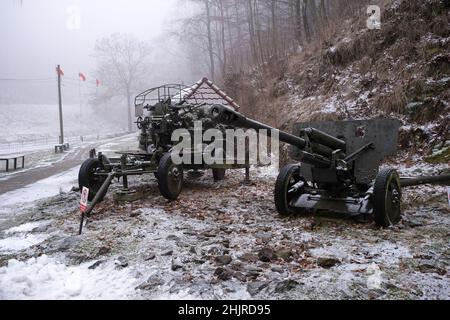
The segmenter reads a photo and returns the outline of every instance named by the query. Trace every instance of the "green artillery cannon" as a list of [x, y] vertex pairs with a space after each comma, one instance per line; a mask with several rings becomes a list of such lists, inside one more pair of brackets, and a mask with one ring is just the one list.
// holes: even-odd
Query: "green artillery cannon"
[[379, 168], [383, 160], [396, 152], [400, 121], [392, 119], [380, 119], [376, 120], [306, 123], [296, 125], [293, 134], [282, 132], [246, 117], [227, 107], [217, 106], [211, 111], [216, 121], [230, 125], [258, 130], [268, 130], [269, 134], [277, 131], [280, 141], [291, 145], [291, 158], [301, 163], [288, 165], [282, 169], [277, 179], [274, 194], [277, 211], [282, 215], [304, 212], [308, 210], [333, 212], [365, 217], [372, 216], [378, 225], [385, 227], [399, 223], [401, 215], [402, 188], [427, 183], [450, 183], [450, 175], [409, 179], [401, 179], [395, 168]]
[[[141, 132], [139, 138], [139, 150], [119, 153], [120, 157], [110, 158], [100, 153], [91, 152], [91, 157], [82, 164], [79, 174], [80, 191], [85, 187], [89, 189], [89, 205], [81, 220], [80, 233], [85, 215], [89, 216], [97, 204], [103, 200], [114, 178], [123, 179], [123, 193], [132, 199], [134, 194], [129, 191], [128, 177], [148, 174], [155, 175], [161, 194], [170, 201], [177, 200], [182, 191], [185, 171], [213, 170], [214, 180], [224, 180], [226, 169], [246, 169], [247, 179], [249, 174], [249, 154], [245, 154], [245, 159], [236, 159], [231, 165], [228, 158], [221, 164], [208, 164], [203, 161], [204, 145], [211, 141], [204, 141], [201, 147], [193, 145], [184, 152], [190, 159], [200, 155], [201, 162], [175, 164], [171, 156], [177, 142], [172, 141], [172, 134], [179, 129], [186, 129], [191, 136], [197, 132], [193, 122], [202, 122], [202, 130], [215, 129], [221, 131], [239, 128], [265, 130], [268, 135], [277, 135], [281, 141], [292, 146], [291, 157], [299, 164], [291, 164], [281, 170], [275, 185], [275, 206], [282, 216], [309, 210], [334, 212], [366, 217], [371, 215], [378, 225], [386, 227], [398, 223], [401, 218], [402, 187], [430, 183], [450, 183], [450, 176], [424, 177], [413, 179], [401, 179], [394, 168], [380, 168], [385, 157], [395, 154], [400, 124], [399, 120], [387, 119], [356, 121], [326, 122], [296, 124], [293, 134], [284, 132], [248, 118], [236, 111], [239, 106], [206, 78], [191, 87], [176, 85], [167, 85], [151, 89], [139, 95], [136, 99], [137, 126]], [[214, 104], [210, 93], [197, 96], [198, 90], [204, 83], [223, 100], [224, 104]]]

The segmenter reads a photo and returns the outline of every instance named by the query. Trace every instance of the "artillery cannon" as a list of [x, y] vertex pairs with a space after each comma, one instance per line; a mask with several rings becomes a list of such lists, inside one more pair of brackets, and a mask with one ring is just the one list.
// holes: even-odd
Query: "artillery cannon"
[[[396, 152], [400, 121], [391, 119], [380, 119], [376, 120], [306, 123], [296, 125], [293, 134], [281, 131], [246, 117], [238, 112], [239, 106], [206, 78], [191, 87], [179, 85], [167, 85], [151, 89], [139, 95], [136, 99], [137, 126], [140, 131], [138, 151], [121, 152], [117, 158], [110, 158], [93, 150], [90, 158], [82, 164], [79, 175], [79, 189], [88, 188], [90, 204], [82, 216], [80, 227], [80, 235], [85, 215], [89, 216], [97, 204], [103, 200], [114, 178], [122, 179], [124, 194], [133, 200], [133, 193], [129, 191], [128, 176], [155, 174], [161, 194], [169, 200], [176, 200], [182, 191], [185, 171], [213, 170], [214, 180], [223, 180], [227, 169], [246, 169], [246, 181], [249, 175], [249, 154], [245, 154], [245, 159], [236, 159], [231, 165], [228, 160], [212, 164], [204, 163], [203, 158], [205, 141], [199, 146], [193, 145], [183, 152], [194, 159], [198, 154], [203, 162], [175, 164], [171, 157], [175, 144], [171, 135], [178, 129], [187, 129], [190, 135], [196, 132], [194, 122], [201, 121], [203, 131], [213, 128], [224, 131], [230, 128], [241, 128], [265, 130], [268, 135], [277, 135], [280, 141], [291, 145], [291, 157], [300, 163], [286, 166], [281, 171], [277, 179], [274, 192], [276, 209], [282, 216], [309, 210], [334, 212], [366, 217], [373, 216], [377, 224], [385, 227], [398, 223], [401, 218], [401, 208], [402, 188], [425, 183], [450, 183], [450, 176], [422, 177], [415, 179], [401, 179], [394, 168], [379, 168], [384, 158]], [[206, 83], [221, 100], [222, 104], [213, 103], [210, 95], [196, 96], [199, 88]]]
[[283, 132], [248, 118], [228, 108], [216, 105], [212, 111], [215, 120], [229, 125], [267, 131], [270, 135], [277, 131], [280, 141], [291, 145], [291, 158], [301, 163], [288, 165], [282, 169], [277, 179], [274, 193], [276, 209], [282, 215], [304, 212], [308, 210], [333, 212], [365, 217], [372, 216], [378, 225], [385, 227], [398, 223], [401, 218], [402, 187], [406, 187], [426, 183], [450, 183], [450, 175], [413, 179], [401, 179], [395, 168], [379, 168], [385, 157], [395, 154], [397, 146], [398, 134], [401, 122], [393, 119], [383, 119], [360, 121], [322, 122], [297, 124], [294, 129], [294, 134]]

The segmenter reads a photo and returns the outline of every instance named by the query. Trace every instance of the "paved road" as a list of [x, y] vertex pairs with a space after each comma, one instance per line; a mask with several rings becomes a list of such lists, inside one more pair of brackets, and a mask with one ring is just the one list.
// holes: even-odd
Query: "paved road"
[[79, 165], [88, 158], [91, 149], [106, 145], [112, 142], [117, 148], [122, 144], [128, 146], [133, 145], [134, 136], [124, 136], [126, 137], [115, 138], [108, 141], [98, 142], [78, 149], [74, 152], [69, 154], [64, 160], [42, 168], [37, 168], [22, 172], [18, 172], [17, 174], [11, 176], [6, 180], [0, 182], [0, 194], [2, 194], [19, 189], [46, 178], [62, 173]]
[[16, 174], [10, 177], [6, 180], [0, 182], [0, 194], [6, 193], [14, 190], [19, 189], [36, 182], [54, 175], [64, 172], [77, 166], [81, 164], [83, 160], [87, 158], [89, 154], [89, 150], [93, 147], [92, 146], [79, 149], [72, 153], [67, 156], [64, 161], [58, 162], [47, 167], [33, 169]]

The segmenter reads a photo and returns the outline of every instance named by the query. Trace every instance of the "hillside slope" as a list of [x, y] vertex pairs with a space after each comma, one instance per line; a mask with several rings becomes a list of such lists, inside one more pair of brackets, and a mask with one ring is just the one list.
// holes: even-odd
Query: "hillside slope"
[[340, 27], [333, 26], [317, 41], [295, 56], [270, 61], [262, 67], [255, 68], [251, 73], [229, 76], [226, 82], [229, 91], [240, 99], [246, 113], [288, 131], [295, 122], [393, 117], [400, 119], [403, 123], [400, 139], [403, 160], [422, 158], [431, 163], [450, 163], [450, 138], [449, 134], [450, 114], [450, 2], [443, 0], [402, 0], [389, 2], [383, 9], [381, 30], [371, 30], [367, 28], [364, 12], [357, 13], [354, 18], [344, 21], [338, 21]]

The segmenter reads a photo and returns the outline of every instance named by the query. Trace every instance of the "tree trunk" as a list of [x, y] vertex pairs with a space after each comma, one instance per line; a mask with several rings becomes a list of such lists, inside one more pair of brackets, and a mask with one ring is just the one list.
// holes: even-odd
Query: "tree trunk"
[[133, 130], [132, 125], [133, 121], [132, 120], [132, 113], [131, 96], [131, 91], [129, 87], [126, 88], [127, 99], [128, 117], [128, 132], [131, 133], [132, 133]]
[[253, 7], [252, 0], [247, 0], [248, 20], [249, 28], [249, 32], [251, 51], [253, 61], [251, 62], [255, 63], [258, 63], [258, 59], [256, 46], [255, 35], [255, 27], [254, 20]]
[[207, 35], [208, 39], [208, 48], [210, 63], [210, 76], [212, 81], [215, 81], [215, 64], [214, 59], [213, 44], [211, 26], [211, 20], [210, 7], [209, 0], [205, 0], [206, 14]]
[[309, 0], [305, 0], [303, 1], [302, 12], [302, 18], [304, 27], [305, 37], [306, 41], [309, 42], [311, 41], [311, 30], [309, 24], [308, 14]]
[[276, 12], [276, 0], [271, 0], [271, 11], [272, 31], [272, 43], [274, 55], [276, 58], [278, 55], [278, 41], [277, 37], [278, 33], [277, 29]]

